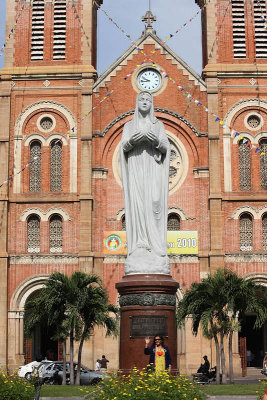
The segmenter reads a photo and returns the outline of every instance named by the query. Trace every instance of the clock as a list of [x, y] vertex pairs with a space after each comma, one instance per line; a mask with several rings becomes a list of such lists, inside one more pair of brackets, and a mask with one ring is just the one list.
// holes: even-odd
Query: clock
[[152, 91], [156, 91], [161, 85], [162, 80], [161, 75], [158, 71], [152, 68], [147, 68], [142, 70], [139, 74], [137, 79], [138, 85], [142, 90]]

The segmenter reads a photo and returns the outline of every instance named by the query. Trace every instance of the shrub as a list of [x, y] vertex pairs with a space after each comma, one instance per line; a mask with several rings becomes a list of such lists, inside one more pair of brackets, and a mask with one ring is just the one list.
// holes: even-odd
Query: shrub
[[257, 392], [255, 393], [258, 393], [258, 396], [257, 400], [261, 400], [262, 399], [266, 389], [267, 389], [267, 378], [266, 378], [260, 382], [262, 382], [262, 389], [259, 393]]
[[0, 371], [0, 400], [32, 400], [34, 396], [35, 392], [34, 386], [30, 383], [14, 374], [15, 375], [8, 375]]
[[174, 377], [165, 372], [158, 374], [152, 372], [148, 372], [144, 370], [140, 371], [134, 368], [130, 375], [112, 375], [110, 379], [105, 379], [98, 389], [89, 397], [95, 400], [123, 400], [127, 399], [138, 400], [179, 400], [183, 399], [190, 400], [200, 400], [205, 399], [205, 395], [199, 391], [198, 387], [183, 376]]

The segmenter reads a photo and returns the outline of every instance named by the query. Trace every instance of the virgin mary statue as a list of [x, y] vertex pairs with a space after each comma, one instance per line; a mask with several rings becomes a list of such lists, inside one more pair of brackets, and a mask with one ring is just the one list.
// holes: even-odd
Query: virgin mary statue
[[171, 273], [167, 253], [167, 225], [170, 148], [169, 143], [163, 123], [157, 120], [154, 113], [153, 98], [149, 92], [140, 92], [137, 97], [135, 113], [133, 119], [125, 124], [122, 136], [120, 152], [122, 179], [124, 197], [127, 240], [127, 258], [125, 264], [125, 274], [148, 273], [167, 274]]

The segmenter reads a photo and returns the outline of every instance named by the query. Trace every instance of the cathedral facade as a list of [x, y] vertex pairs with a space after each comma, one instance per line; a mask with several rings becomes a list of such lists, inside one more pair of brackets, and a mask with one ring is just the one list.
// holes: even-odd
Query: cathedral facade
[[[78, 270], [100, 275], [113, 304], [120, 303], [115, 285], [123, 276], [126, 247], [125, 220], [119, 161], [119, 145], [123, 128], [133, 115], [137, 93], [144, 89], [153, 93], [156, 117], [164, 123], [171, 146], [171, 158], [169, 178], [168, 247], [172, 275], [179, 284], [177, 304], [191, 284], [222, 268], [229, 268], [245, 278], [252, 278], [262, 285], [267, 286], [267, 127], [266, 75], [267, 63], [266, 0], [230, 0], [196, 1], [202, 12], [203, 74], [198, 76], [153, 30], [153, 15], [149, 11], [144, 17], [145, 29], [140, 38], [101, 75], [97, 75], [96, 62], [97, 40], [96, 36], [97, 12], [103, 1], [71, 0], [10, 0], [7, 11], [6, 32], [10, 32], [16, 21], [16, 28], [6, 44], [4, 68], [0, 72], [0, 93], [2, 124], [0, 135], [0, 183], [5, 182], [0, 188], [0, 252], [1, 282], [0, 301], [1, 313], [0, 364], [14, 368], [52, 350], [56, 359], [61, 357], [60, 345], [50, 340], [51, 332], [43, 327], [37, 328], [31, 341], [24, 337], [24, 303], [40, 290], [51, 272], [58, 271], [68, 274]], [[215, 352], [212, 344], [201, 336], [193, 337], [190, 324], [178, 331], [177, 362], [182, 373], [195, 373], [204, 353], [215, 365]], [[110, 368], [117, 369], [119, 356], [118, 340], [109, 338], [100, 330], [94, 332], [84, 348], [82, 363], [92, 368], [96, 359], [103, 353], [110, 361]], [[267, 325], [252, 336], [253, 314], [234, 340], [234, 360], [236, 371], [241, 372], [239, 339], [244, 336], [258, 363], [267, 346]]]

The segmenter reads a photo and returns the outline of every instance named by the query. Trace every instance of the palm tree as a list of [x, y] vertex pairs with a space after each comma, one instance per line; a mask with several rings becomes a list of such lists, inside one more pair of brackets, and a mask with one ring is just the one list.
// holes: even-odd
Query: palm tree
[[251, 312], [256, 313], [256, 319], [254, 328], [258, 328], [262, 326], [266, 320], [267, 314], [267, 302], [266, 289], [256, 283], [251, 279], [246, 280], [240, 277], [235, 273], [229, 270], [225, 270], [224, 273], [226, 283], [225, 287], [227, 290], [227, 308], [230, 320], [228, 344], [229, 354], [229, 373], [230, 381], [232, 384], [234, 379], [232, 353], [232, 347], [233, 333], [240, 330], [240, 324], [244, 318], [246, 313]]
[[[53, 337], [64, 342], [68, 336], [70, 339], [70, 383], [74, 384], [74, 371], [73, 358], [74, 340], [80, 340], [79, 348], [78, 363], [80, 368], [82, 350], [84, 341], [89, 338], [90, 331], [95, 325], [100, 326], [105, 326], [108, 334], [117, 333], [117, 320], [109, 315], [109, 312], [113, 312], [116, 316], [118, 311], [114, 306], [108, 304], [108, 298], [107, 294], [103, 288], [99, 277], [95, 275], [88, 275], [78, 271], [73, 274], [69, 277], [58, 272], [53, 273], [48, 279], [44, 287], [34, 299], [26, 303], [25, 312], [25, 327], [28, 334], [32, 333], [36, 325], [40, 324], [41, 321], [54, 328], [55, 333]], [[63, 383], [66, 382], [66, 358], [63, 361]], [[76, 382], [79, 382], [78, 377]]]
[[118, 333], [118, 322], [117, 317], [118, 313], [118, 309], [112, 305], [108, 304], [108, 296], [104, 288], [99, 285], [97, 286], [90, 283], [87, 287], [84, 294], [84, 301], [83, 306], [80, 310], [80, 315], [82, 322], [82, 330], [79, 338], [80, 340], [78, 352], [78, 360], [76, 380], [75, 384], [80, 385], [80, 373], [82, 350], [85, 339], [89, 339], [95, 326], [101, 326], [105, 328], [108, 336], [112, 334], [117, 335]]
[[216, 350], [216, 382], [220, 384], [220, 368], [222, 371], [222, 383], [226, 383], [226, 375], [223, 339], [228, 332], [228, 316], [225, 308], [226, 300], [224, 289], [224, 281], [222, 271], [218, 271], [214, 276], [209, 275], [207, 278], [198, 283], [193, 283], [190, 288], [185, 294], [184, 298], [179, 303], [177, 313], [177, 318], [178, 326], [183, 325], [189, 316], [192, 320], [192, 333], [197, 336], [200, 325], [202, 327], [203, 335], [209, 339], [214, 339]]
[[226, 270], [218, 270], [214, 275], [210, 275], [199, 283], [193, 283], [183, 298], [179, 303], [177, 314], [178, 325], [181, 326], [189, 316], [192, 318], [192, 330], [194, 335], [197, 335], [199, 327], [201, 324], [204, 336], [210, 339], [214, 339], [216, 348], [216, 382], [220, 383], [220, 367], [222, 374], [222, 383], [226, 383], [226, 374], [224, 348], [224, 339], [228, 335], [230, 379], [233, 382], [232, 343], [233, 333], [239, 330], [240, 323], [237, 320], [237, 315], [241, 321], [247, 312], [253, 312], [257, 313], [255, 327], [261, 327], [265, 321], [267, 313], [266, 290], [251, 280], [245, 280], [239, 277], [234, 272]]

